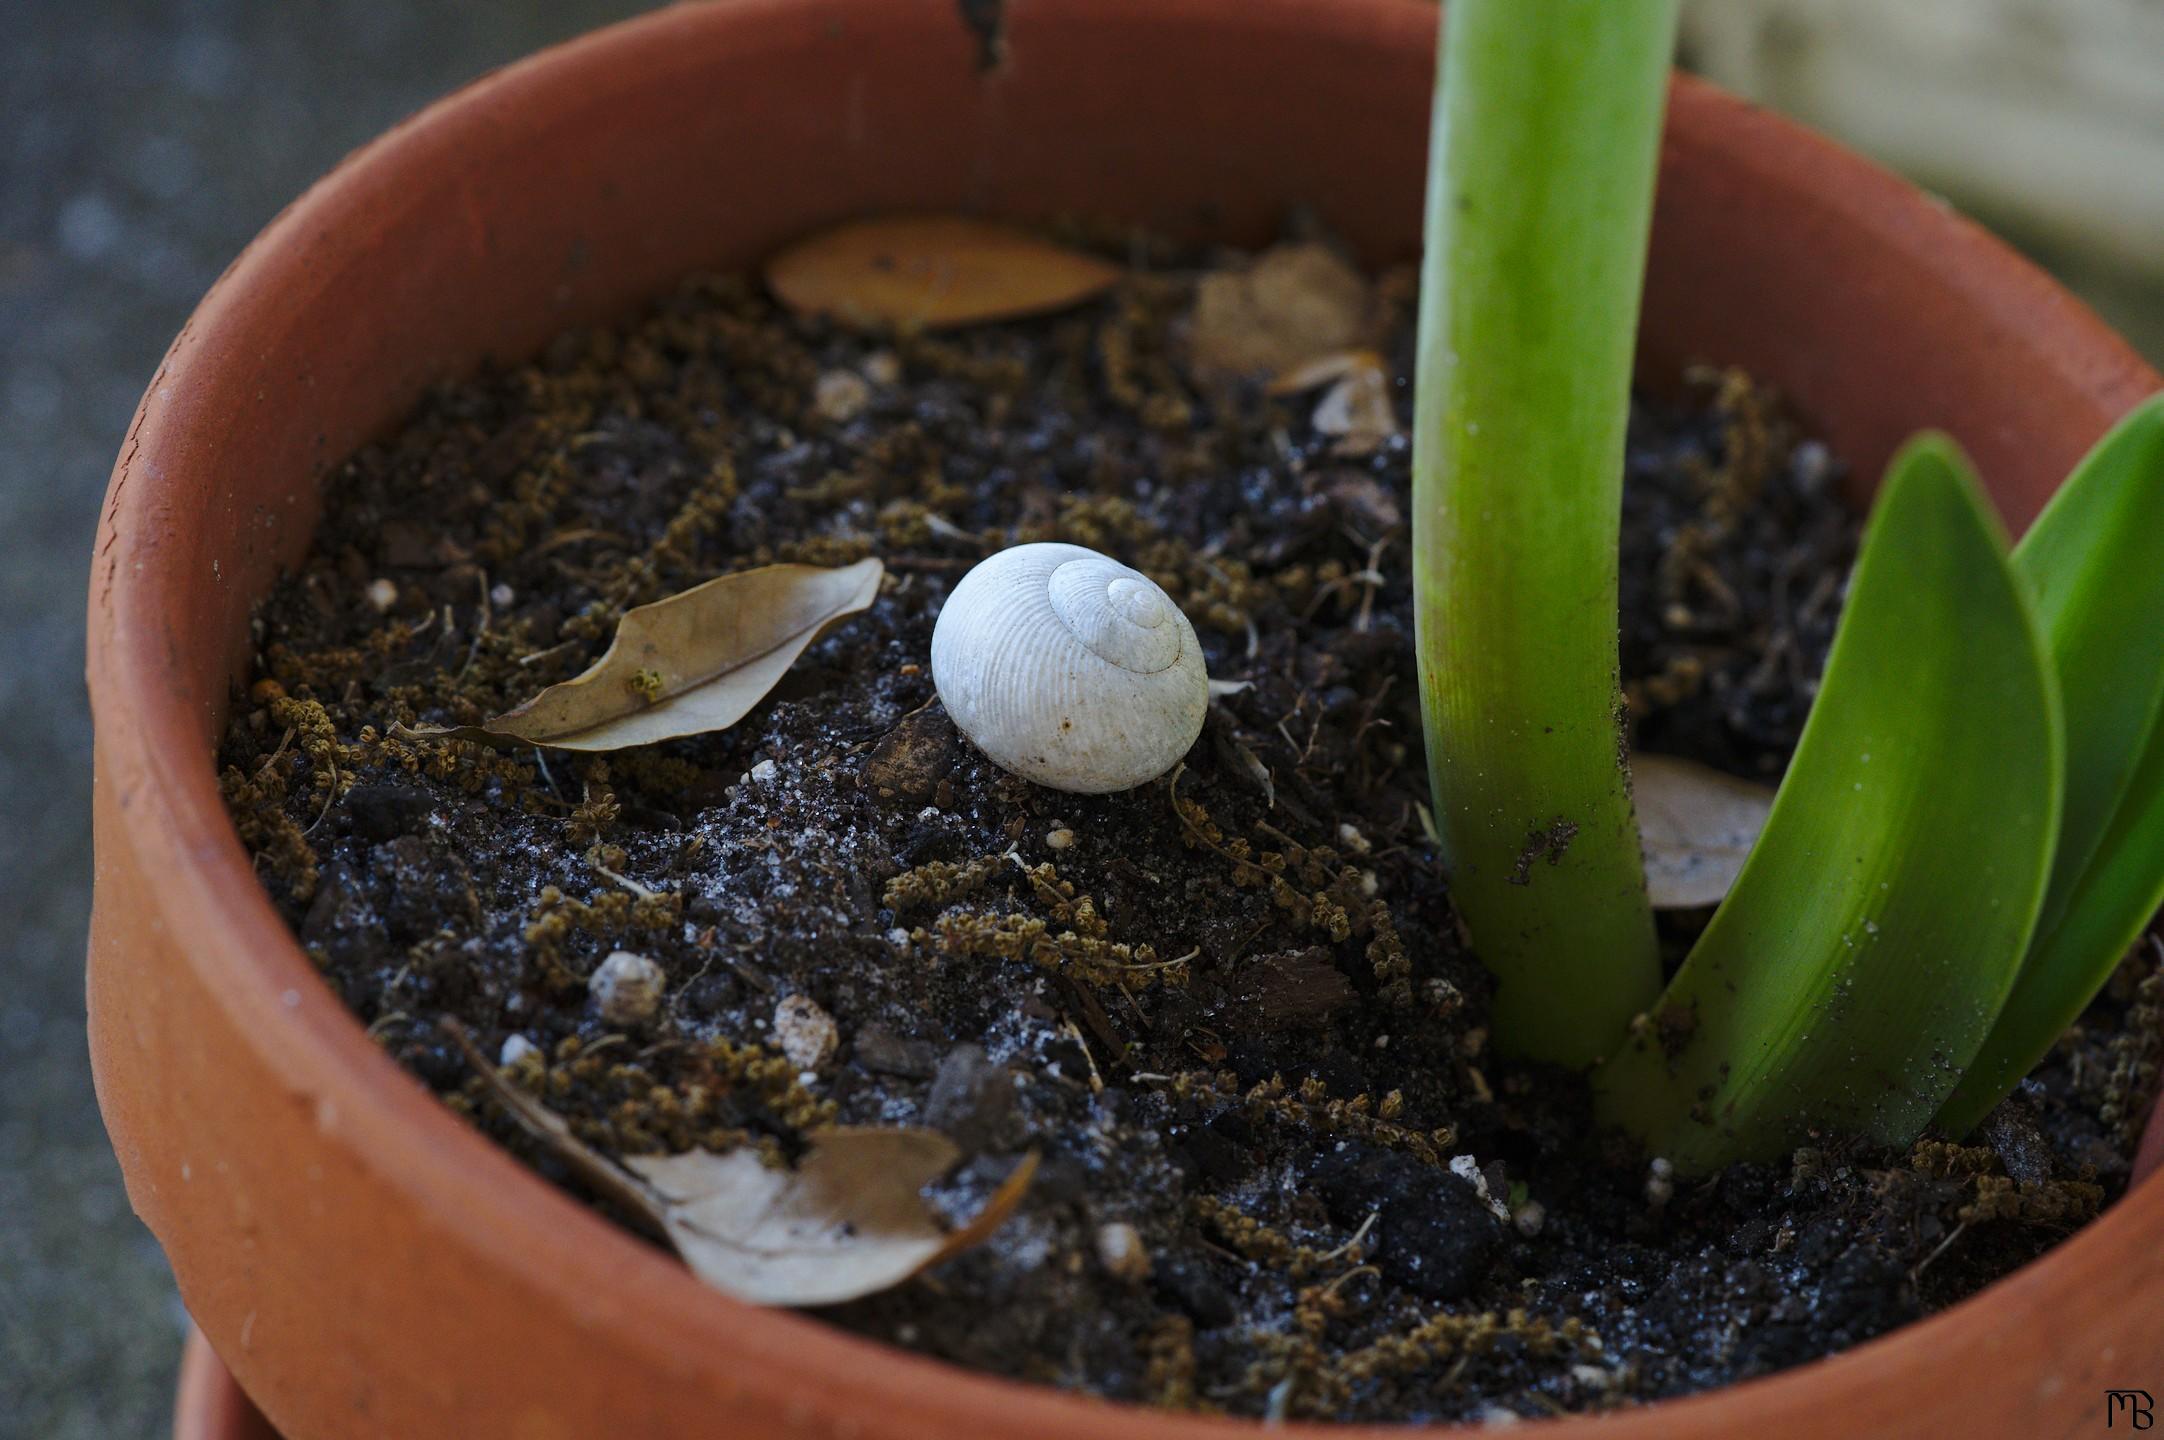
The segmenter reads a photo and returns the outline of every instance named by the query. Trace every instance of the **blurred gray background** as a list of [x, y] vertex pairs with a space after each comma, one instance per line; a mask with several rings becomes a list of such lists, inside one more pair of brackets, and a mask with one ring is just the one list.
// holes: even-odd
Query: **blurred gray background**
[[[0, 925], [0, 1302], [0, 1436], [42, 1440], [146, 1440], [165, 1433], [184, 1318], [158, 1250], [131, 1215], [94, 1106], [82, 1032], [81, 952], [89, 899], [89, 726], [80, 677], [84, 586], [91, 537], [109, 466], [141, 388], [192, 304], [249, 236], [338, 157], [437, 94], [523, 52], [647, 7], [625, 0], [0, 0]], [[1839, 55], [1798, 42], [1830, 0], [1752, 0], [1759, 25], [1702, 33], [1707, 64], [1840, 131], [1842, 85], [1802, 83]], [[2164, 282], [2135, 258], [2083, 242], [2093, 220], [2009, 213], [1993, 196], [2027, 193], [2017, 175], [1974, 192], [2152, 353], [2164, 356]], [[1888, 148], [1942, 185], [1961, 180], [1961, 171], [1922, 160], [1888, 141]], [[2147, 0], [2085, 0], [2092, 12]]]
[[0, 0], [0, 927], [0, 1311], [0, 1436], [40, 1440], [145, 1440], [165, 1434], [184, 1318], [159, 1251], [131, 1214], [94, 1105], [83, 1035], [82, 950], [89, 899], [89, 725], [81, 679], [86, 561], [109, 468], [142, 387], [194, 302], [254, 232], [339, 157], [436, 95], [522, 53], [647, 7], [628, 0]]

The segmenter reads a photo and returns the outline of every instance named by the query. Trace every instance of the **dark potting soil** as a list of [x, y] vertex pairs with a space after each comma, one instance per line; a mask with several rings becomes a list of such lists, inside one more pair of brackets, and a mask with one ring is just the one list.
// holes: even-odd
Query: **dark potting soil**
[[[230, 809], [269, 890], [326, 978], [391, 1056], [554, 1182], [579, 1184], [500, 1113], [438, 1023], [452, 1016], [588, 1143], [615, 1154], [757, 1145], [785, 1164], [823, 1122], [929, 1125], [967, 1157], [931, 1196], [950, 1217], [969, 1215], [1031, 1149], [1043, 1165], [1021, 1208], [985, 1246], [888, 1293], [823, 1312], [834, 1324], [964, 1366], [1171, 1408], [1353, 1419], [1420, 1419], [1604, 1408], [1731, 1382], [1843, 1349], [1944, 1305], [2040, 1254], [2118, 1191], [2154, 1054], [2164, 979], [2140, 957], [1976, 1145], [1877, 1151], [1830, 1137], [1788, 1159], [1686, 1183], [1593, 1126], [1582, 1080], [1490, 1056], [1483, 1031], [1490, 982], [1461, 942], [1424, 822], [1401, 435], [1360, 456], [1314, 428], [1315, 399], [1196, 378], [1182, 348], [1195, 275], [1172, 269], [1062, 316], [929, 338], [869, 338], [781, 313], [755, 283], [702, 278], [624, 329], [564, 336], [540, 360], [445, 390], [330, 477], [317, 549], [260, 613], [258, 661], [221, 752]], [[1776, 777], [1797, 737], [1834, 625], [1858, 526], [1835, 492], [1840, 465], [1733, 372], [1634, 409], [1627, 465], [1622, 661], [1637, 745]], [[926, 656], [941, 598], [977, 558], [1037, 538], [1090, 544], [1149, 572], [1195, 620], [1214, 679], [1237, 681], [1175, 778], [1100, 798], [1053, 793], [999, 772], [958, 736], [936, 702]], [[839, 564], [871, 553], [889, 567], [879, 600], [816, 643], [767, 700], [731, 731], [598, 757], [386, 738], [393, 724], [476, 722], [589, 665], [626, 607], [775, 559]], [[668, 976], [650, 1023], [607, 1024], [586, 982], [614, 949], [649, 956]], [[1400, 279], [1388, 353], [1400, 426], [1409, 420], [1409, 288]]]

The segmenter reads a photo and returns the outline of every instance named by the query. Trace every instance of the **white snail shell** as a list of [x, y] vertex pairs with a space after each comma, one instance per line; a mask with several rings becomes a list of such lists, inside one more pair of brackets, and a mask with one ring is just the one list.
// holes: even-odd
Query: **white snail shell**
[[931, 642], [931, 669], [936, 688], [955, 725], [996, 764], [1037, 784], [1074, 793], [1102, 793], [1135, 787], [1168, 771], [1199, 736], [1208, 707], [1208, 680], [1200, 646], [1190, 621], [1158, 586], [1139, 573], [1083, 546], [1035, 542], [1001, 551], [977, 565], [955, 586], [939, 616]]

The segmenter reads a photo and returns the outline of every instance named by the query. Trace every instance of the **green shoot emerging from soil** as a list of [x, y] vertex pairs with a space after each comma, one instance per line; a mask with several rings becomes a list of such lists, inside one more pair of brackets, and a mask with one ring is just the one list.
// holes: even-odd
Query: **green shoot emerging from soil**
[[2015, 987], [1986, 1042], [1939, 1118], [1949, 1134], [1964, 1134], [2035, 1065], [2099, 990], [2164, 901], [2164, 395], [2139, 405], [2083, 460], [2013, 553], [2014, 569], [2031, 590], [2063, 705], [2067, 740], [2064, 820], [2044, 910]]
[[1966, 460], [1944, 436], [1915, 440], [1889, 467], [1810, 722], [1748, 863], [1663, 995], [1615, 692], [1619, 491], [1627, 394], [1674, 6], [1671, 0], [1457, 0], [1448, 10], [1431, 158], [1415, 442], [1415, 553], [1420, 683], [1439, 828], [1457, 907], [1499, 985], [1493, 1030], [1504, 1049], [1564, 1063], [1593, 1064], [1604, 1114], [1689, 1172], [1777, 1154], [1819, 1128], [1904, 1144], [1933, 1122], [1959, 1137], [2017, 1084], [2098, 991], [2164, 897], [2164, 399], [2137, 408], [2084, 462], [2011, 555]]
[[1512, 0], [1462, 0], [1447, 7], [1428, 196], [1415, 431], [1415, 557], [1420, 682], [1437, 820], [1457, 906], [1500, 984], [1494, 1026], [1502, 1045], [1539, 1058], [1583, 1065], [1612, 1049], [1619, 1027], [1654, 998], [1660, 973], [1619, 731], [1617, 580], [1621, 480], [1632, 353], [1676, 0], [1578, 0], [1531, 6]]
[[1811, 716], [1761, 837], [1734, 886], [1661, 1001], [1659, 1018], [1597, 1073], [1604, 1111], [1687, 1171], [1709, 1170], [1732, 1158], [1772, 1158], [1819, 1125], [1899, 1145], [1921, 1132], [1981, 1044], [2012, 984], [2043, 896], [2060, 806], [2061, 746], [2056, 702], [2028, 601], [2007, 560], [2004, 542], [1959, 454], [1942, 438], [1914, 441], [1892, 465], [1857, 563], [1845, 615]]

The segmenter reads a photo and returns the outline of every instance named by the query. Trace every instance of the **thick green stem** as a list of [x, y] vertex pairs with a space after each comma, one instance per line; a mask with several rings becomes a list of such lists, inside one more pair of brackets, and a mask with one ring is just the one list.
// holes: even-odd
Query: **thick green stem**
[[1587, 1064], [1616, 1047], [1629, 1020], [1658, 993], [1659, 967], [1619, 726], [1617, 584], [1620, 495], [1631, 368], [1676, 0], [1454, 0], [1448, 5], [1430, 162], [1415, 438], [1415, 551], [1420, 679], [1437, 817], [1455, 900], [1481, 957], [1500, 979], [1494, 1037], [1507, 1050], [1565, 1063]]

